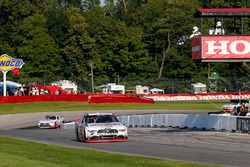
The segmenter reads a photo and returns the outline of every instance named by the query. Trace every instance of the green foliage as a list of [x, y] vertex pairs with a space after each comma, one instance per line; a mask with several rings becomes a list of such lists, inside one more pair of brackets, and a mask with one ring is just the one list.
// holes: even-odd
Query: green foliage
[[[218, 110], [221, 106], [227, 102], [223, 100], [221, 101], [189, 101], [187, 104], [187, 101], [176, 101], [160, 102], [156, 102], [153, 104], [149, 104], [137, 105], [134, 103], [129, 104], [127, 103], [97, 104], [92, 104], [81, 102], [35, 102], [27, 103], [5, 104], [1, 104], [0, 111], [0, 115], [9, 114], [25, 113], [42, 112], [53, 112], [70, 111], [74, 112], [75, 111], [80, 111], [84, 110], [88, 111], [93, 110], [145, 110], [158, 110], [156, 109], [163, 110], [204, 110], [204, 108], [207, 110]], [[177, 82], [173, 80], [173, 82], [170, 81], [166, 82], [162, 81], [157, 83], [152, 83], [152, 86], [159, 86], [159, 84], [164, 83], [174, 84]], [[213, 103], [213, 105], [210, 104]]]
[[196, 163], [168, 160], [164, 160], [153, 158], [147, 158], [143, 157], [126, 155], [107, 153], [90, 150], [78, 149], [55, 146], [48, 144], [44, 144], [4, 137], [0, 137], [0, 156], [1, 166], [16, 166], [23, 167], [30, 166], [43, 167], [43, 166], [50, 167], [69, 167], [67, 166], [81, 167], [85, 166], [92, 167], [125, 167], [129, 166], [138, 167], [152, 167], [150, 166], [159, 167], [168, 167], [172, 166], [177, 167], [187, 166], [192, 167], [201, 167], [212, 166], [210, 165]]
[[[135, 86], [132, 84], [140, 84], [151, 85], [151, 81], [163, 82], [157, 79], [162, 61], [164, 64], [162, 72], [162, 79], [167, 80], [188, 80], [194, 82], [206, 82], [209, 71], [207, 63], [193, 62], [191, 58], [190, 40], [182, 47], [176, 45], [177, 40], [183, 35], [190, 36], [194, 23], [193, 14], [198, 7], [245, 7], [249, 5], [247, 1], [239, 0], [232, 1], [228, 0], [142, 0], [106, 0], [104, 6], [100, 6], [100, 0], [59, 0], [55, 1], [47, 0], [0, 0], [0, 51], [17, 58], [22, 58], [25, 64], [21, 70], [21, 75], [18, 77], [9, 76], [19, 82], [25, 82], [36, 81], [42, 83], [52, 81], [59, 79], [69, 79], [76, 80], [83, 83], [82, 86], [85, 90], [89, 90], [90, 76], [90, 64], [93, 64], [94, 70], [94, 78], [96, 86], [110, 82], [118, 82], [123, 83], [129, 86]], [[232, 70], [232, 66], [237, 73], [237, 77], [244, 77], [247, 72], [246, 68], [240, 64], [233, 65], [226, 63], [220, 63], [216, 64], [211, 64], [213, 70], [218, 71], [224, 80], [221, 84], [227, 83], [225, 78], [236, 75]], [[225, 18], [225, 25], [226, 32], [232, 31], [234, 27], [230, 18]], [[249, 19], [244, 17], [244, 34], [250, 34]], [[210, 25], [214, 23], [214, 19], [203, 23], [206, 30]], [[171, 91], [169, 84], [160, 84], [161, 88]], [[241, 33], [241, 29], [236, 26], [236, 30], [232, 33]], [[235, 22], [240, 24], [240, 20], [236, 19]], [[162, 59], [165, 53], [165, 60]]]
[[[20, 45], [17, 52], [20, 58], [24, 59], [26, 63], [22, 70], [25, 71], [25, 75], [31, 80], [34, 78], [40, 78], [39, 82], [47, 78], [56, 78], [59, 76], [55, 76], [56, 72], [62, 67], [61, 62], [62, 64], [61, 58], [59, 54], [59, 49], [57, 45], [54, 41], [52, 37], [50, 37], [48, 33], [46, 28], [46, 24], [47, 20], [43, 15], [38, 14], [30, 16], [25, 19], [20, 24], [20, 37], [18, 38]], [[32, 73], [34, 69], [39, 73]]]

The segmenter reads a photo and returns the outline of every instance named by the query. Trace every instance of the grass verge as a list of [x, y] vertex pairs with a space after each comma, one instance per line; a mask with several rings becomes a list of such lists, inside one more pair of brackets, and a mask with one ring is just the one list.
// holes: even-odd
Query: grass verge
[[1, 104], [0, 107], [0, 115], [7, 114], [25, 113], [30, 112], [51, 112], [70, 111], [93, 110], [133, 110], [131, 109], [140, 110], [219, 110], [221, 105], [226, 103], [226, 101], [175, 101], [173, 102], [157, 102], [154, 104], [141, 104], [135, 103], [131, 104], [125, 103], [114, 104], [116, 103], [110, 104], [91, 104], [83, 102], [41, 102], [27, 103], [5, 104]]
[[179, 161], [173, 161], [142, 157], [117, 154], [86, 150], [70, 148], [55, 146], [53, 145], [43, 144], [27, 141], [20, 140], [4, 137], [0, 137], [0, 166], [17, 167], [28, 167], [26, 166], [35, 167], [93, 167], [182, 167], [186, 166], [191, 167], [204, 167], [212, 165], [191, 163]]

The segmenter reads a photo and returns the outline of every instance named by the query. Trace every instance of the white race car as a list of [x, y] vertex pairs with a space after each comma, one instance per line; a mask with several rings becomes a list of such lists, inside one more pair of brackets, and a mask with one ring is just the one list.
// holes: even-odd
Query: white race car
[[85, 114], [83, 118], [82, 119], [75, 123], [75, 127], [76, 137], [77, 141], [92, 142], [111, 142], [126, 141], [128, 140], [128, 136], [127, 127], [118, 121], [118, 119], [111, 113], [88, 113], [90, 114]]
[[248, 108], [249, 104], [249, 100], [239, 99], [231, 99], [229, 103], [224, 105], [221, 107], [221, 111], [225, 113], [231, 113], [233, 115], [238, 115], [237, 113], [241, 111], [239, 111], [242, 106], [244, 108], [244, 112], [243, 115], [247, 115], [245, 114], [248, 113], [249, 107]]
[[41, 128], [60, 128], [64, 121], [64, 117], [60, 115], [46, 115], [44, 120], [40, 120], [38, 124], [38, 127]]

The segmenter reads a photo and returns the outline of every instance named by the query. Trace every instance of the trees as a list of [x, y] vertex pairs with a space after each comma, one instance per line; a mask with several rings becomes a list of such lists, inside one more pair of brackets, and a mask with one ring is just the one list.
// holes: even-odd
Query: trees
[[[68, 29], [67, 39], [65, 41], [65, 46], [63, 50], [65, 64], [67, 64], [66, 70], [64, 74], [65, 77], [73, 79], [86, 79], [89, 73], [88, 68], [90, 64], [90, 61], [94, 59], [95, 57], [95, 47], [94, 40], [88, 35], [87, 30], [87, 26], [85, 17], [84, 17], [79, 9], [72, 7], [71, 7], [66, 10], [67, 19], [69, 24]], [[97, 59], [94, 60], [97, 62]], [[71, 77], [74, 76], [74, 78]]]
[[40, 82], [49, 78], [56, 78], [60, 77], [60, 71], [62, 67], [62, 58], [59, 54], [59, 49], [52, 37], [48, 33], [46, 26], [47, 20], [43, 15], [39, 14], [34, 14], [36, 15], [30, 16], [23, 20], [20, 24], [20, 31], [18, 39], [19, 45], [17, 52], [20, 58], [24, 59], [25, 65], [22, 70], [25, 71], [25, 79], [22, 80], [36, 81], [40, 81]]
[[[208, 67], [207, 63], [193, 62], [191, 58], [190, 40], [182, 47], [176, 45], [177, 40], [183, 35], [189, 36], [194, 23], [193, 16], [194, 11], [199, 7], [234, 7], [247, 6], [246, 1], [238, 0], [233, 1], [225, 0], [194, 0], [190, 1], [180, 0], [107, 0], [101, 6], [99, 0], [59, 0], [55, 1], [31, 0], [0, 0], [0, 51], [24, 60], [25, 64], [21, 70], [22, 75], [18, 78], [24, 81], [31, 80], [37, 80], [75, 79], [84, 81], [85, 84], [91, 80], [89, 76], [90, 70], [89, 64], [93, 64], [94, 74], [96, 83], [101, 84], [116, 80], [133, 84], [151, 84], [154, 80], [158, 82], [175, 79], [179, 80], [184, 79], [203, 82], [207, 79]], [[232, 65], [240, 76], [244, 76], [246, 68], [240, 64], [235, 65], [219, 63], [221, 64], [212, 64], [213, 69], [219, 71], [221, 76], [229, 76], [233, 74]], [[244, 33], [250, 33], [250, 28], [248, 27], [249, 19], [244, 19], [245, 24]], [[233, 29], [229, 21], [227, 29]]]

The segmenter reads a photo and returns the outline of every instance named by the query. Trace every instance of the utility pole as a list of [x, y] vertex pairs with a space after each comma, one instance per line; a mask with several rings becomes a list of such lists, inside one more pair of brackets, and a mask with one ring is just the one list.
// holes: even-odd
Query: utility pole
[[92, 92], [94, 95], [94, 82], [93, 69], [93, 63], [90, 64], [91, 70], [91, 82]]

